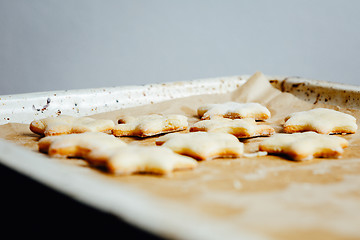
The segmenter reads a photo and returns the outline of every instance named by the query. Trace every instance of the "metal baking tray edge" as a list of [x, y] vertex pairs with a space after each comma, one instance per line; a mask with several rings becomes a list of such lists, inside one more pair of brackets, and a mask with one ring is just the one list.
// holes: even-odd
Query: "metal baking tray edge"
[[226, 93], [234, 90], [244, 83], [249, 76], [240, 76], [217, 78], [167, 83], [143, 85], [144, 86], [125, 86], [105, 88], [100, 88], [44, 92], [29, 93], [23, 94], [0, 96], [0, 103], [1, 111], [0, 124], [4, 124], [9, 122], [26, 123], [30, 123], [33, 119], [37, 119], [62, 114], [69, 114], [75, 116], [80, 116], [89, 115], [142, 105], [150, 104], [173, 99], [195, 95], [208, 94], [217, 94]]
[[[132, 224], [162, 237], [170, 236], [179, 239], [238, 239], [264, 239], [263, 236], [247, 231], [238, 226], [235, 230], [222, 221], [218, 221], [197, 215], [193, 217], [186, 207], [173, 204], [122, 184], [114, 184], [101, 178], [96, 178], [83, 175], [72, 166], [63, 165], [49, 159], [42, 155], [28, 150], [13, 143], [0, 139], [0, 163], [5, 165], [37, 181], [92, 207], [108, 212]], [[51, 116], [61, 113], [81, 116], [159, 102], [184, 97], [203, 94], [217, 94], [231, 92], [246, 82], [250, 75], [197, 80], [182, 82], [108, 88], [90, 89], [35, 93], [6, 96], [0, 96], [1, 116], [0, 124], [12, 122], [27, 123], [36, 118]], [[274, 76], [267, 76], [273, 85], [284, 91], [292, 93], [308, 101], [322, 101], [337, 105], [359, 107], [360, 87], [298, 78], [290, 78]], [[25, 155], [27, 161], [22, 161]]]

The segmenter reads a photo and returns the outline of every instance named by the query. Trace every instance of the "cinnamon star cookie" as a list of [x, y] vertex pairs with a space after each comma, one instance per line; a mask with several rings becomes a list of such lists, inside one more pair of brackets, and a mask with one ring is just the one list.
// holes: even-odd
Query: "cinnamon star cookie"
[[110, 130], [114, 127], [114, 123], [112, 120], [100, 119], [95, 119], [88, 117], [74, 117], [65, 115], [61, 115], [56, 117], [50, 117], [38, 120], [35, 120], [30, 123], [30, 130], [35, 133], [41, 135], [49, 136], [67, 134], [75, 133], [92, 132], [105, 132]]
[[260, 151], [265, 151], [271, 154], [282, 154], [287, 156], [291, 159], [298, 161], [306, 160], [310, 160], [315, 157], [332, 158], [339, 158], [343, 154], [344, 150], [342, 150], [348, 146], [348, 141], [341, 137], [337, 136], [319, 134], [315, 132], [304, 132], [306, 133], [283, 134], [278, 134], [274, 135], [260, 143], [259, 148]]
[[206, 120], [216, 118], [229, 118], [233, 119], [246, 118], [252, 118], [256, 120], [265, 120], [270, 118], [271, 114], [269, 110], [264, 106], [258, 103], [243, 103], [231, 102], [227, 102], [222, 104], [207, 104], [199, 107], [197, 111], [198, 115], [202, 120]]
[[356, 118], [348, 114], [340, 112], [335, 110], [323, 108], [317, 108], [308, 111], [296, 112], [291, 114], [285, 118], [284, 131], [289, 133], [309, 131], [314, 131], [323, 134], [350, 133], [355, 133], [357, 129]]
[[136, 117], [128, 116], [124, 116], [119, 119], [117, 125], [113, 128], [112, 133], [116, 136], [128, 136], [147, 137], [165, 133], [177, 131], [184, 130], [188, 127], [187, 117], [182, 115], [168, 115], [164, 116], [157, 114], [152, 114]]
[[165, 135], [161, 137], [156, 140], [156, 144], [169, 148], [175, 152], [180, 154], [189, 156], [194, 158], [198, 160], [209, 160], [215, 158], [235, 158], [239, 157], [243, 154], [244, 150], [244, 144], [239, 141], [236, 137], [230, 134], [224, 133], [190, 132], [192, 133], [173, 133]]
[[272, 135], [275, 131], [271, 126], [265, 125], [258, 125], [254, 119], [227, 119], [216, 119], [206, 120], [200, 121], [196, 123], [190, 128], [190, 132], [204, 131], [207, 132], [220, 132], [232, 134], [238, 138], [246, 138], [262, 136], [268, 136]]

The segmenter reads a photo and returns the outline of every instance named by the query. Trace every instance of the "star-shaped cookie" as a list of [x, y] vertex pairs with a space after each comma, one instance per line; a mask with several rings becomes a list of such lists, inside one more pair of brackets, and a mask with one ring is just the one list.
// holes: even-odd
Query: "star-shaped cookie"
[[335, 110], [323, 108], [318, 108], [307, 111], [297, 112], [291, 114], [285, 118], [284, 131], [288, 133], [300, 132], [309, 131], [314, 131], [323, 134], [350, 133], [355, 133], [357, 129], [356, 118], [348, 114], [340, 112]]
[[105, 168], [109, 173], [120, 175], [136, 173], [144, 173], [169, 174], [173, 171], [183, 169], [191, 169], [197, 167], [197, 162], [192, 158], [180, 155], [175, 153], [169, 149], [161, 147], [135, 146], [128, 145], [114, 136], [103, 133], [83, 133], [79, 134], [73, 134], [57, 136], [50, 136], [40, 139], [38, 145], [41, 152], [47, 153], [51, 156], [56, 156], [77, 157], [82, 158], [88, 162], [91, 166]]
[[100, 132], [84, 132], [86, 133], [73, 134], [50, 136], [45, 137], [39, 140], [38, 145], [40, 153], [41, 152], [47, 153], [51, 156], [58, 156], [75, 157], [86, 158], [90, 153], [100, 149], [106, 151], [115, 148], [123, 147], [127, 145], [126, 143], [112, 135]]
[[147, 137], [156, 135], [166, 133], [177, 131], [184, 130], [188, 127], [187, 117], [182, 115], [166, 115], [153, 114], [149, 115], [145, 115], [137, 117], [128, 116], [124, 116], [120, 118], [117, 125], [113, 128], [112, 133], [116, 136], [128, 136]]
[[99, 161], [94, 161], [93, 159], [89, 159], [91, 164], [99, 165], [105, 167], [111, 173], [119, 175], [137, 173], [149, 173], [167, 175], [176, 170], [192, 169], [197, 166], [197, 161], [189, 157], [183, 156], [175, 153], [169, 149], [164, 147], [148, 146], [139, 146], [131, 145], [133, 146], [128, 146], [121, 149], [114, 149], [106, 153], [108, 157], [107, 160], [99, 164]]
[[56, 117], [50, 117], [38, 120], [35, 120], [30, 123], [30, 130], [35, 133], [41, 135], [49, 136], [67, 134], [75, 133], [92, 132], [105, 132], [110, 130], [114, 127], [114, 123], [112, 120], [102, 119], [95, 119], [88, 117], [74, 117], [65, 115], [61, 115]]
[[265, 151], [271, 154], [282, 154], [287, 156], [291, 159], [298, 161], [306, 160], [310, 160], [315, 157], [334, 158], [338, 158], [342, 155], [344, 150], [342, 150], [348, 146], [348, 141], [343, 138], [338, 136], [319, 134], [315, 132], [307, 132], [303, 133], [283, 134], [278, 134], [274, 135], [260, 143], [259, 148], [260, 151]]
[[207, 104], [199, 107], [197, 111], [199, 117], [203, 120], [218, 118], [228, 118], [235, 119], [248, 118], [252, 118], [256, 120], [265, 120], [271, 117], [270, 111], [264, 106], [258, 103], [245, 103], [231, 102], [227, 102], [222, 104]]
[[261, 136], [268, 136], [272, 135], [275, 131], [271, 126], [265, 125], [258, 125], [254, 119], [229, 119], [223, 118], [225, 119], [219, 119], [203, 120], [196, 123], [190, 128], [190, 132], [204, 131], [207, 132], [219, 132], [232, 134], [238, 138], [247, 138]]
[[194, 158], [198, 160], [209, 160], [215, 158], [235, 158], [239, 157], [243, 155], [244, 149], [244, 144], [239, 141], [236, 137], [230, 134], [224, 133], [190, 132], [192, 133], [173, 133], [165, 135], [161, 137], [156, 140], [156, 144], [169, 148], [175, 152], [180, 154], [189, 156]]

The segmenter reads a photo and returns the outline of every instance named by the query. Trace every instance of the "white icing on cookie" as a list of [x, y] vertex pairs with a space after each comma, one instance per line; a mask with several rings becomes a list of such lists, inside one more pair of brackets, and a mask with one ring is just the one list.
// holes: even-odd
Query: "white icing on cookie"
[[151, 114], [137, 117], [127, 116], [122, 117], [118, 120], [120, 124], [116, 124], [112, 132], [116, 136], [132, 136], [145, 137], [152, 136], [164, 133], [178, 131], [186, 129], [188, 125], [187, 117], [182, 115], [168, 115], [164, 116], [156, 114]]
[[222, 104], [207, 104], [199, 107], [197, 111], [199, 117], [204, 120], [216, 118], [229, 118], [233, 119], [244, 118], [252, 118], [256, 120], [265, 120], [271, 117], [270, 111], [264, 106], [258, 103], [243, 103], [231, 102], [227, 102]]
[[277, 134], [267, 139], [260, 143], [259, 148], [260, 151], [266, 151], [270, 154], [283, 154], [294, 160], [309, 160], [315, 157], [319, 157], [338, 158], [342, 155], [344, 150], [342, 150], [348, 146], [348, 141], [341, 137], [336, 136], [319, 134], [314, 132], [304, 132], [306, 133], [283, 134]]
[[317, 108], [307, 111], [297, 112], [291, 114], [285, 118], [284, 131], [291, 133], [295, 132], [314, 131], [322, 134], [341, 133], [355, 133], [357, 129], [356, 118], [348, 114], [340, 112], [335, 110], [323, 108]]
[[194, 124], [190, 129], [191, 132], [201, 131], [212, 132], [219, 132], [232, 134], [238, 138], [245, 138], [261, 136], [268, 136], [272, 135], [275, 131], [271, 126], [265, 125], [258, 125], [254, 119], [247, 118], [247, 119], [225, 119], [216, 119], [206, 120], [200, 121]]
[[[106, 162], [103, 162], [103, 166], [107, 168], [110, 173], [117, 174], [146, 173], [165, 174], [169, 174], [175, 170], [188, 169], [194, 169], [197, 165], [197, 161], [189, 157], [183, 156], [175, 153], [168, 148], [152, 146], [128, 146], [121, 149], [114, 149], [106, 153], [108, 157]], [[89, 162], [95, 163], [92, 159], [90, 155]], [[99, 165], [98, 161], [96, 164]]]
[[78, 117], [80, 118], [65, 115], [61, 115], [57, 117], [50, 117], [38, 120], [32, 121], [30, 125], [30, 130], [37, 134], [48, 136], [67, 134], [75, 133], [92, 132], [103, 132], [111, 130], [114, 126], [114, 122], [112, 120], [100, 119], [95, 119], [88, 117]]
[[181, 133], [174, 133], [168, 134], [157, 139], [156, 142], [157, 145], [162, 145], [169, 148], [175, 152], [181, 154], [189, 156], [199, 160], [207, 160], [215, 158], [221, 158], [230, 157], [234, 158], [239, 157], [243, 154], [244, 150], [244, 145], [234, 136], [230, 134], [224, 133], [192, 132], [183, 134]]
[[45, 137], [39, 140], [38, 144], [39, 148], [39, 151], [47, 153], [51, 156], [62, 156], [81, 157], [86, 158], [89, 153], [93, 151], [100, 150], [107, 151], [128, 145], [121, 140], [111, 135], [105, 133], [97, 132], [86, 132], [86, 133], [51, 136]]

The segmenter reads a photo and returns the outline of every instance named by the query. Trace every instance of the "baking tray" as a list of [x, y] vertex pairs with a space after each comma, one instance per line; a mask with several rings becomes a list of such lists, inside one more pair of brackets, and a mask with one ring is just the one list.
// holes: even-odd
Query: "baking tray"
[[[224, 218], [220, 212], [217, 217], [196, 213], [185, 205], [163, 198], [124, 183], [110, 181], [102, 176], [90, 175], [85, 171], [71, 165], [61, 164], [56, 161], [49, 161], [48, 157], [0, 138], [0, 163], [76, 200], [95, 208], [112, 214], [138, 227], [164, 238], [185, 239], [288, 239], [289, 233], [269, 235], [252, 227], [234, 225], [232, 218]], [[27, 124], [36, 119], [63, 114], [79, 116], [92, 115], [122, 109], [130, 108], [198, 95], [230, 94], [246, 83], [250, 75], [236, 76], [149, 85], [47, 92], [0, 96], [1, 114], [0, 124], [13, 123], [20, 123]], [[359, 109], [360, 87], [294, 77], [274, 76], [267, 76], [273, 86], [281, 91], [290, 93], [305, 101], [313, 103], [324, 103], [336, 106]], [[298, 191], [308, 193], [310, 198], [316, 198], [314, 191], [323, 193], [323, 186], [312, 186], [304, 184], [288, 190], [296, 195]], [[360, 237], [360, 232], [353, 229], [353, 223], [345, 227], [338, 228], [332, 236], [335, 240], [337, 236]], [[257, 193], [251, 193], [238, 200], [245, 204], [253, 202], [260, 204], [267, 201], [270, 196]], [[343, 180], [344, 184], [351, 184], [352, 188], [360, 185], [360, 176], [352, 174]], [[270, 217], [272, 213], [260, 207], [257, 216], [248, 216], [250, 222], [261, 215], [266, 219]], [[328, 236], [326, 231], [318, 230], [315, 232], [298, 234], [300, 236]], [[353, 202], [344, 201], [355, 212], [359, 213], [360, 205]], [[328, 225], [320, 225], [320, 229], [327, 229], [337, 222], [333, 221]], [[284, 215], [285, 220], [297, 216], [290, 213]], [[360, 219], [353, 217], [349, 221]], [[239, 187], [234, 181], [234, 188]], [[258, 172], [256, 178], [263, 173]], [[217, 201], [222, 201], [220, 195]], [[283, 196], [279, 191], [278, 197]], [[347, 161], [354, 163], [354, 159]], [[247, 177], [252, 178], [250, 173]], [[321, 170], [317, 169], [319, 175]], [[23, 160], [26, 155], [26, 161]]]

